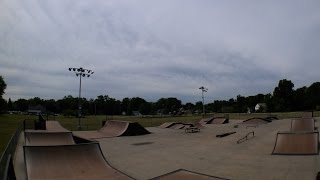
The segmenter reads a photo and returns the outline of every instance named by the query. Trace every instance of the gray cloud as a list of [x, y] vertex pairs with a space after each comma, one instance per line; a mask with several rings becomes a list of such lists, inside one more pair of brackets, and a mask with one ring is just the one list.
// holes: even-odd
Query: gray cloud
[[157, 98], [174, 96], [183, 100], [195, 102], [201, 99], [199, 87], [203, 85], [209, 89], [206, 95], [209, 101], [234, 97], [239, 94], [246, 95], [271, 92], [281, 78], [291, 79], [297, 87], [307, 85], [318, 80], [320, 23], [319, 2], [315, 1], [220, 1], [196, 1], [192, 0], [182, 1], [97, 1], [74, 0], [38, 1], [5, 0], [0, 2], [0, 71], [8, 85], [5, 97], [14, 99], [38, 96], [45, 98], [60, 98], [69, 94], [77, 96], [79, 81], [72, 72], [68, 72], [68, 67], [83, 67], [95, 70], [95, 74], [91, 77], [83, 80], [83, 95], [89, 99], [101, 94], [107, 94], [118, 99], [126, 97], [140, 96], [149, 100], [157, 100]]

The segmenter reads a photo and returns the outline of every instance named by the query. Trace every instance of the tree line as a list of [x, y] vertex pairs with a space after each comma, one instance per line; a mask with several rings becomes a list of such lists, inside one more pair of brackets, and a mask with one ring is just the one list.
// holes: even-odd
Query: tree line
[[[295, 111], [316, 110], [320, 110], [320, 82], [316, 82], [308, 87], [305, 86], [294, 90], [294, 85], [290, 80], [284, 79], [279, 81], [278, 86], [274, 88], [273, 93], [263, 94], [259, 94], [247, 97], [239, 95], [235, 98], [232, 98], [228, 100], [216, 100], [205, 105], [206, 113], [212, 112], [229, 113], [235, 113], [256, 112], [255, 107], [258, 103], [266, 105], [258, 110], [260, 112], [282, 112]], [[203, 105], [201, 101], [194, 103], [189, 102], [184, 104], [178, 99], [174, 97], [165, 98], [161, 98], [155, 102], [149, 102], [140, 97], [136, 97], [130, 98], [128, 97], [118, 100], [107, 95], [100, 95], [93, 99], [81, 98], [80, 102], [82, 109], [82, 114], [87, 115], [132, 115], [138, 113], [142, 115], [154, 115], [158, 114], [165, 115], [179, 115], [187, 113], [202, 113], [202, 109]], [[44, 106], [49, 113], [55, 113], [67, 115], [77, 115], [79, 99], [70, 95], [58, 100], [51, 99], [47, 100], [36, 97], [29, 99], [25, 99], [21, 98], [15, 101], [11, 101], [11, 98], [7, 101], [2, 98], [6, 85], [1, 76], [0, 77], [0, 102], [1, 112], [14, 111], [26, 112], [30, 106], [40, 105]]]

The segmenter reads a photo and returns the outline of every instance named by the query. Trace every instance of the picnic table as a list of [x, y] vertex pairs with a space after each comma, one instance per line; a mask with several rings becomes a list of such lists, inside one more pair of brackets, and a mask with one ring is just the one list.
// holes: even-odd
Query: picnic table
[[185, 129], [185, 132], [188, 133], [193, 133], [200, 132], [200, 129], [197, 127], [189, 127]]

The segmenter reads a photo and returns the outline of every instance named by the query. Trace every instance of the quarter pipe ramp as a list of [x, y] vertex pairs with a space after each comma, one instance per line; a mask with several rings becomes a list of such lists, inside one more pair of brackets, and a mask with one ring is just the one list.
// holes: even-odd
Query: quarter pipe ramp
[[127, 136], [132, 136], [149, 134], [151, 133], [138, 123], [134, 122], [123, 121], [109, 120], [111, 121], [107, 121], [103, 128], [102, 128], [97, 131], [77, 131], [73, 132], [75, 135], [86, 138], [93, 139], [106, 138], [110, 137]]
[[314, 131], [315, 129], [315, 123], [314, 119], [310, 118], [305, 118], [303, 119], [293, 119], [291, 122], [291, 131]]
[[73, 137], [71, 132], [48, 132], [40, 131], [42, 132], [30, 131], [25, 131], [25, 141], [26, 145], [30, 146], [53, 145], [68, 145], [75, 144]]
[[312, 131], [314, 132], [281, 132], [277, 133], [277, 135], [275, 145], [272, 154], [275, 155], [316, 155], [319, 153], [318, 148], [319, 133], [316, 131]]
[[122, 180], [129, 179], [134, 179], [110, 166], [104, 157], [101, 151], [100, 147], [98, 143], [91, 143], [89, 144], [68, 145], [56, 146], [24, 146], [24, 150], [27, 178], [30, 180], [56, 179], [67, 180], [73, 179], [76, 180], [85, 180], [89, 179], [93, 180], [110, 179]]

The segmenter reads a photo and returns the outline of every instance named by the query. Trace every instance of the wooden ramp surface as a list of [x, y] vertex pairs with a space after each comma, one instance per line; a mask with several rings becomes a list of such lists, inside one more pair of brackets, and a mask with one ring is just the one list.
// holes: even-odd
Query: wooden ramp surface
[[315, 131], [313, 132], [281, 132], [277, 133], [277, 135], [275, 145], [272, 154], [275, 155], [317, 155], [319, 151], [318, 150], [318, 145], [319, 133]]
[[101, 151], [98, 143], [91, 143], [89, 144], [68, 145], [60, 146], [24, 146], [24, 152], [27, 175], [28, 180], [51, 180], [55, 179], [64, 180], [89, 180], [114, 179], [118, 180], [133, 179], [110, 166], [106, 161]]

